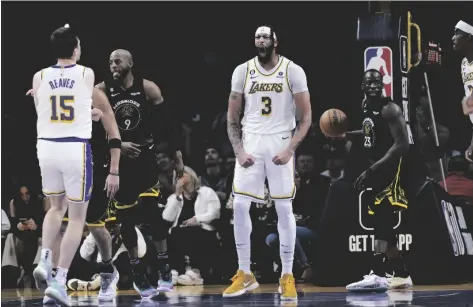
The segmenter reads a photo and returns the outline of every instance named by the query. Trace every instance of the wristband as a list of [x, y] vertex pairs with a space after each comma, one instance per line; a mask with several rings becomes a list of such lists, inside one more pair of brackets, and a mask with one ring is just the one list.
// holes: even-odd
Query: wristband
[[115, 139], [110, 139], [109, 142], [109, 148], [116, 148], [121, 149], [121, 143], [122, 143], [120, 139], [114, 138]]
[[110, 175], [115, 176], [119, 176], [119, 173], [117, 172], [109, 172]]

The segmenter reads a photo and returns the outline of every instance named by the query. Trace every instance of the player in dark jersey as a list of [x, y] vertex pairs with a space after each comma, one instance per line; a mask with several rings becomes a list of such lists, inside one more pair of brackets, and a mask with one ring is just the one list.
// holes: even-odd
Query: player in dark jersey
[[[166, 109], [159, 87], [151, 81], [136, 76], [132, 73], [133, 59], [129, 51], [119, 49], [112, 52], [109, 63], [113, 79], [102, 82], [96, 86], [107, 94], [115, 114], [122, 139], [122, 156], [120, 167], [121, 188], [115, 196], [113, 205], [116, 210], [117, 219], [122, 223], [121, 232], [124, 244], [130, 255], [130, 262], [133, 266], [134, 286], [143, 298], [155, 297], [158, 293], [155, 288], [151, 286], [145, 275], [144, 267], [138, 258], [137, 249], [137, 236], [135, 230], [135, 225], [141, 223], [149, 223], [153, 233], [153, 241], [157, 249], [160, 275], [157, 290], [165, 292], [173, 290], [172, 277], [168, 261], [166, 239], [168, 232], [162, 221], [156, 203], [154, 207], [150, 205], [148, 201], [140, 201], [139, 206], [137, 200], [141, 197], [157, 198], [160, 194], [155, 187], [159, 181], [157, 163], [152, 149], [155, 144], [166, 142], [176, 152], [177, 148], [176, 143], [177, 139], [171, 114]], [[180, 173], [183, 167], [182, 163], [178, 163]], [[149, 221], [150, 215], [154, 220]]]
[[[395, 212], [406, 209], [408, 204], [402, 185], [401, 167], [403, 158], [409, 150], [409, 144], [407, 128], [401, 108], [388, 97], [383, 97], [382, 92], [384, 87], [383, 78], [379, 71], [372, 69], [365, 72], [362, 84], [362, 88], [366, 96], [362, 106], [364, 117], [361, 132], [364, 138], [364, 147], [371, 166], [360, 175], [355, 183], [355, 187], [359, 192], [371, 187], [374, 197], [373, 202], [369, 204], [369, 213], [374, 215], [374, 230], [375, 238], [371, 272], [360, 281], [346, 286], [347, 290], [355, 292], [378, 291], [385, 291], [389, 288], [405, 288], [412, 287], [412, 281], [406, 269], [397, 246], [397, 237], [394, 229], [395, 221]], [[394, 278], [387, 275], [387, 264], [394, 270]]]

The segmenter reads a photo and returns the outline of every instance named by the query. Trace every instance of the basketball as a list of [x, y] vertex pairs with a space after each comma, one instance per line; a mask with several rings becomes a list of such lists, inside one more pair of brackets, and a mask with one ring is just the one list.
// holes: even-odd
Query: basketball
[[328, 137], [336, 137], [340, 136], [348, 130], [348, 124], [347, 117], [344, 112], [338, 109], [330, 109], [325, 111], [320, 118], [320, 123], [319, 121], [320, 128], [323, 134]]

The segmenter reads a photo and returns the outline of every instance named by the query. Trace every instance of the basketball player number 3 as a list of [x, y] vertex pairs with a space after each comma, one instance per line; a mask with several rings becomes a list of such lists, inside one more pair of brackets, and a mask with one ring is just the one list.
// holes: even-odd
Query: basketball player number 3
[[272, 110], [272, 101], [270, 97], [262, 97], [262, 99], [263, 107], [261, 112], [262, 116], [268, 116], [271, 114]]
[[[51, 108], [51, 121], [56, 122], [72, 122], [74, 119], [74, 109], [72, 105], [70, 105], [74, 103], [74, 96], [50, 96]], [[58, 109], [60, 110], [58, 115]]]

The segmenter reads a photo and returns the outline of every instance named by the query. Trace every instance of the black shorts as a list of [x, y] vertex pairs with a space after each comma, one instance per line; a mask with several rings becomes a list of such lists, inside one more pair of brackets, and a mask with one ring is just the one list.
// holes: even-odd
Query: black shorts
[[154, 152], [145, 148], [137, 159], [131, 159], [122, 155], [120, 161], [120, 187], [113, 202], [114, 209], [119, 210], [124, 210], [136, 206], [139, 198], [141, 194], [146, 193], [152, 197], [156, 197], [158, 192], [155, 188], [159, 181], [158, 168]]
[[[109, 166], [104, 163], [105, 159], [101, 161], [94, 161], [93, 176], [93, 185], [92, 194], [88, 205], [86, 219], [87, 226], [92, 227], [97, 227], [104, 226], [105, 222], [108, 217], [108, 210], [110, 201], [106, 194], [105, 187], [105, 182], [109, 172]], [[65, 217], [63, 221], [68, 222], [67, 211]]]
[[[374, 200], [374, 206], [380, 205], [385, 200], [390, 203], [394, 207], [395, 211], [400, 211], [404, 210], [408, 208], [408, 200], [405, 192], [402, 186], [402, 178], [401, 174], [402, 164], [402, 158], [397, 165], [392, 170], [384, 171], [383, 170], [382, 174], [370, 179], [371, 185], [373, 190]], [[374, 214], [375, 207], [369, 206], [369, 214]]]

